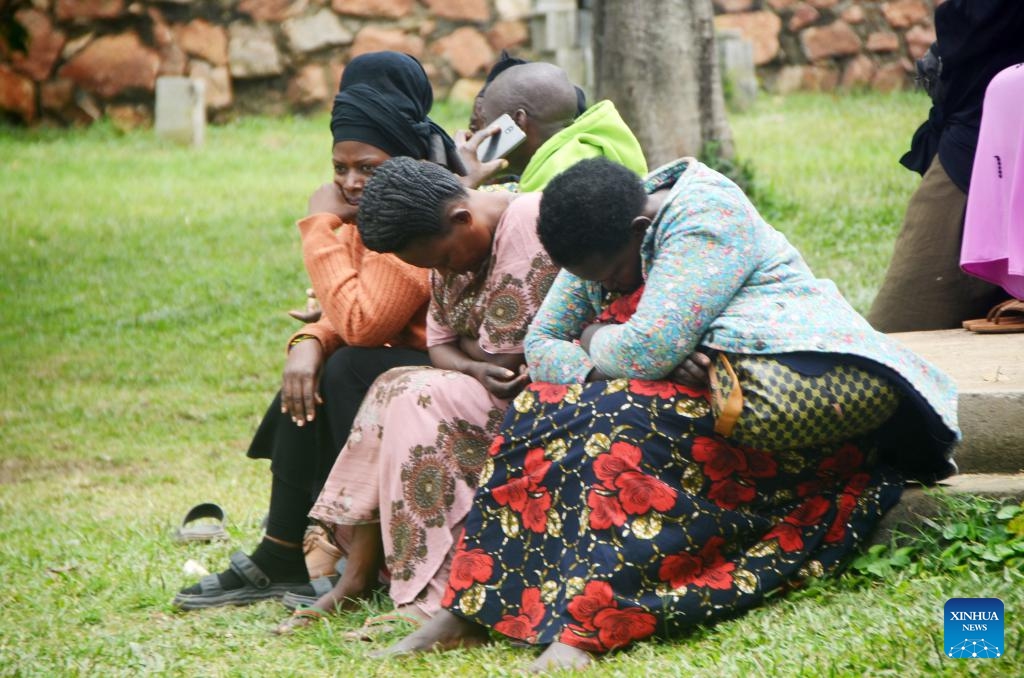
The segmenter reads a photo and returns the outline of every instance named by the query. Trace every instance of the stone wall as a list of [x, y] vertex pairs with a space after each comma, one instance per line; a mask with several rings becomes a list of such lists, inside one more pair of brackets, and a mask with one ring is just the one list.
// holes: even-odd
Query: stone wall
[[328, 108], [346, 61], [359, 54], [384, 49], [402, 50], [420, 59], [442, 97], [452, 91], [471, 97], [479, 88], [479, 80], [503, 47], [516, 50], [528, 42], [529, 0], [0, 0], [0, 21], [10, 21], [10, 11], [29, 36], [27, 53], [14, 52], [0, 37], [0, 115], [30, 124], [42, 121], [64, 124], [88, 123], [106, 114], [118, 125], [128, 127], [151, 122], [156, 77], [163, 75], [184, 75], [205, 80], [208, 112], [215, 119], [252, 112], [277, 113]]
[[935, 39], [933, 22], [934, 8], [944, 0], [713, 0], [716, 10], [716, 28], [738, 30], [754, 45], [754, 59], [762, 84], [769, 90], [784, 93], [800, 90], [827, 90], [865, 87], [886, 91], [908, 87], [913, 81], [914, 63]]
[[[10, 27], [12, 16], [27, 32], [27, 52], [17, 52], [0, 37], [0, 116], [25, 123], [86, 124], [106, 114], [121, 127], [150, 123], [156, 78], [161, 75], [186, 75], [206, 82], [208, 112], [215, 120], [239, 114], [318, 110], [329, 106], [345, 63], [356, 54], [383, 49], [397, 49], [421, 58], [439, 96], [473, 97], [487, 68], [502, 48], [529, 52], [531, 15], [544, 0], [0, 0], [0, 21]], [[931, 20], [936, 0], [715, 0], [718, 27], [737, 29], [753, 43], [758, 73], [766, 87], [779, 91], [864, 86], [887, 90], [908, 86], [915, 60], [935, 38]]]

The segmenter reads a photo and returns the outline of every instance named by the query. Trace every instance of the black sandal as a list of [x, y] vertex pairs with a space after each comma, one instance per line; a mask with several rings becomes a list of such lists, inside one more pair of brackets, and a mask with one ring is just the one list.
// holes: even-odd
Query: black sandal
[[247, 555], [240, 551], [235, 551], [229, 557], [231, 571], [235, 572], [243, 582], [243, 586], [231, 589], [223, 589], [217, 574], [211, 574], [203, 577], [199, 582], [200, 593], [191, 593], [179, 592], [175, 597], [172, 604], [182, 610], [191, 610], [233, 605], [246, 605], [270, 599], [280, 599], [285, 593], [301, 585], [301, 582], [273, 582]]
[[[226, 516], [224, 510], [218, 505], [214, 503], [200, 503], [189, 510], [175, 534], [176, 540], [181, 543], [194, 542], [207, 542], [217, 540], [224, 540], [229, 537], [225, 527]], [[199, 523], [203, 519], [211, 519], [215, 522]]]

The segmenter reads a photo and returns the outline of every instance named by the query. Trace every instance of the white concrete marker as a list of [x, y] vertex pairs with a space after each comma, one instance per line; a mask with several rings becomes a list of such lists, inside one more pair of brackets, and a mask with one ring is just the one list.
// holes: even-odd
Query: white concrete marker
[[156, 84], [155, 129], [158, 136], [198, 147], [204, 144], [206, 123], [205, 82], [184, 77], [164, 76], [158, 78]]

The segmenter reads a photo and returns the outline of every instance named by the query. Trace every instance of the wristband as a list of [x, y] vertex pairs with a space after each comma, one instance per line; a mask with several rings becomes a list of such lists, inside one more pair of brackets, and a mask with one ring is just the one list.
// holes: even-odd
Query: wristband
[[312, 339], [317, 339], [314, 335], [308, 334], [300, 334], [292, 339], [289, 343], [287, 347], [289, 351], [295, 346], [300, 343], [307, 340]]

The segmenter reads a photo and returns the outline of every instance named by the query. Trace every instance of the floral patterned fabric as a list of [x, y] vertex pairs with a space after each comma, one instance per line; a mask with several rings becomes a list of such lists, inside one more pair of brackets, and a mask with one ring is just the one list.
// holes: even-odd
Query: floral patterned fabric
[[594, 366], [612, 377], [661, 379], [700, 345], [731, 353], [761, 355], [809, 351], [860, 356], [895, 371], [919, 394], [941, 421], [931, 434], [948, 442], [940, 448], [944, 451], [961, 436], [957, 423], [957, 390], [952, 379], [892, 338], [875, 331], [843, 298], [832, 281], [816, 278], [786, 237], [766, 223], [740, 189], [727, 178], [692, 158], [683, 158], [653, 171], [645, 181], [647, 193], [668, 190], [668, 196], [644, 238], [641, 254], [647, 292], [629, 322], [600, 330], [591, 340], [589, 354], [566, 339], [578, 337], [582, 328], [604, 307], [604, 291], [599, 283], [585, 281], [564, 270], [558, 275], [526, 338], [526, 355], [534, 380], [580, 384]]
[[[439, 610], [455, 539], [469, 510], [488, 446], [499, 427], [508, 402], [493, 397], [477, 380], [460, 372], [417, 367], [391, 369], [376, 380], [362, 403], [351, 433], [310, 516], [333, 527], [344, 549], [350, 525], [380, 522], [390, 583], [390, 594], [396, 605], [415, 604], [429, 615]], [[536, 237], [535, 225], [540, 196], [515, 198], [496, 229], [491, 256], [478, 273], [442, 278], [435, 276], [428, 320], [428, 345], [444, 344], [465, 337], [474, 339], [489, 353], [521, 353], [526, 328], [556, 271]]]
[[[536, 644], [560, 642], [592, 652], [606, 652], [655, 635], [671, 636], [690, 627], [728, 617], [759, 603], [767, 595], [806, 578], [832, 573], [901, 497], [902, 477], [876, 461], [876, 434], [815, 448], [768, 451], [738, 444], [715, 434], [709, 394], [669, 382], [622, 378], [585, 384], [533, 383], [514, 400], [499, 434], [491, 444], [464, 535], [455, 554], [443, 603], [453, 612], [513, 638]], [[643, 291], [608, 301], [594, 321], [624, 324], [637, 310]]]
[[552, 265], [536, 234], [536, 223], [540, 200], [540, 194], [518, 196], [509, 207], [495, 234], [492, 254], [479, 272], [440, 276], [435, 270], [431, 272], [432, 293], [427, 318], [427, 347], [453, 342], [462, 336], [477, 339], [481, 348], [492, 354], [522, 353], [527, 328], [554, 279], [558, 269]]
[[831, 573], [901, 497], [901, 477], [884, 467], [870, 464], [874, 447], [870, 437], [817, 449], [766, 451], [732, 444], [714, 434], [707, 394], [664, 381], [619, 379], [582, 385], [533, 384], [514, 400], [481, 475], [481, 488], [466, 521], [466, 532], [454, 557], [444, 602], [453, 612], [516, 639], [539, 644], [559, 641], [591, 652], [605, 652], [654, 635], [671, 635], [694, 625], [727, 617], [759, 603], [766, 595], [803, 578]]

